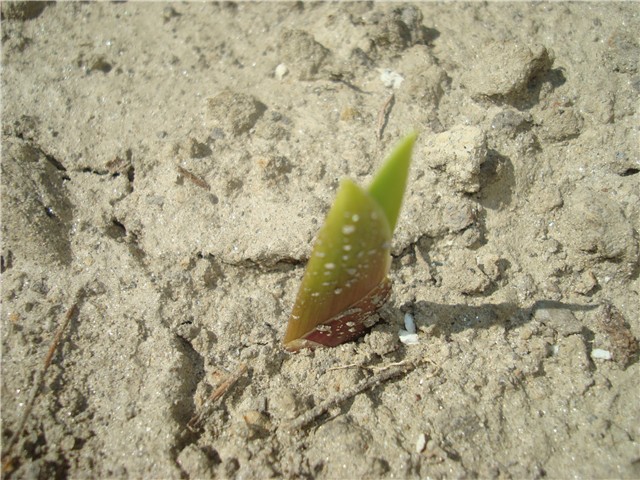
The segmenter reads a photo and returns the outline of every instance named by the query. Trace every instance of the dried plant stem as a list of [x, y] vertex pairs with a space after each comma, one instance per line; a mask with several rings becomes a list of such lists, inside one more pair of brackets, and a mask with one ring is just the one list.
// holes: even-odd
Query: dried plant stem
[[241, 363], [237, 369], [233, 374], [229, 375], [227, 379], [222, 382], [212, 393], [205, 402], [198, 413], [195, 414], [189, 421], [187, 425], [190, 430], [195, 431], [200, 427], [205, 418], [209, 416], [212, 410], [213, 404], [225, 394], [240, 378], [247, 370], [247, 366], [245, 363]]
[[2, 471], [4, 472], [10, 469], [10, 465], [13, 459], [9, 455], [13, 447], [17, 442], [22, 432], [30, 414], [42, 385], [46, 373], [52, 361], [54, 355], [62, 339], [63, 334], [66, 328], [77, 311], [77, 301], [69, 308], [52, 341], [44, 361], [43, 367], [37, 373], [31, 391], [21, 418], [13, 434], [9, 440], [2, 455], [4, 458], [2, 465]]
[[195, 185], [208, 191], [212, 190], [211, 189], [210, 185], [203, 179], [182, 167], [178, 165], [176, 167], [179, 173], [184, 177]]
[[382, 135], [388, 121], [388, 117], [393, 106], [395, 99], [394, 93], [391, 93], [387, 99], [379, 112], [378, 116], [377, 125], [377, 136], [378, 140], [382, 140]]
[[343, 365], [341, 366], [337, 366], [329, 368], [326, 370], [327, 372], [351, 368], [363, 368], [362, 366], [356, 363], [352, 363], [354, 364]]
[[365, 367], [375, 372], [380, 372], [395, 367], [402, 367], [406, 366], [411, 363], [411, 362], [407, 360], [403, 360], [403, 361], [391, 363], [391, 364], [381, 366], [377, 366]]
[[398, 365], [389, 367], [373, 375], [367, 379], [335, 396], [326, 400], [317, 406], [299, 416], [287, 425], [287, 429], [291, 431], [303, 428], [317, 418], [325, 413], [334, 406], [341, 404], [360, 393], [375, 387], [395, 377], [406, 374], [414, 369], [417, 365], [411, 362], [400, 362]]

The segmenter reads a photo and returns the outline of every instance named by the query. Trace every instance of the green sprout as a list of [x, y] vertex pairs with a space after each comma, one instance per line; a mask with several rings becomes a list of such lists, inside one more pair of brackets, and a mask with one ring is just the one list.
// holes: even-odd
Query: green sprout
[[366, 191], [349, 179], [342, 180], [334, 202], [316, 239], [289, 321], [283, 342], [285, 349], [291, 351], [322, 346], [335, 346], [360, 336], [372, 325], [371, 317], [387, 300], [392, 289], [388, 276], [391, 260], [390, 250], [392, 237], [398, 218], [407, 181], [412, 151], [417, 136], [415, 132], [405, 137], [390, 155]]

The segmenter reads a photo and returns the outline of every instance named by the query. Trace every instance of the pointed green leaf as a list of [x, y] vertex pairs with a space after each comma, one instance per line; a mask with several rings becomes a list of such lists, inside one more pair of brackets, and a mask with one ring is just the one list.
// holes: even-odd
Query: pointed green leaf
[[389, 157], [367, 191], [348, 179], [342, 181], [334, 202], [319, 233], [306, 269], [289, 322], [283, 343], [287, 350], [294, 351], [307, 347], [313, 348], [319, 345], [334, 346], [361, 335], [368, 326], [367, 320], [386, 300], [392, 288], [387, 277], [391, 261], [390, 252], [392, 233], [398, 218], [407, 179], [412, 147], [417, 137], [415, 133], [406, 137]]
[[377, 201], [385, 213], [392, 232], [394, 231], [398, 218], [407, 181], [413, 146], [417, 137], [417, 132], [413, 132], [404, 138], [396, 147], [379, 171], [373, 180], [369, 188], [369, 192]]
[[390, 250], [391, 232], [384, 213], [374, 199], [366, 191], [348, 179], [342, 181], [333, 205], [328, 214], [325, 223], [319, 233], [307, 266], [284, 340], [285, 345], [310, 333], [318, 326], [325, 323], [363, 298], [386, 278], [390, 263]]

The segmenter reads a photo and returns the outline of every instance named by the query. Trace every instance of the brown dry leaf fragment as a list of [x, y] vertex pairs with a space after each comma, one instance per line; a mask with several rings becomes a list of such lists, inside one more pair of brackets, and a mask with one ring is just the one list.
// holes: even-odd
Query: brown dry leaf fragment
[[621, 312], [614, 306], [610, 304], [604, 304], [599, 321], [603, 334], [608, 338], [608, 347], [613, 355], [613, 360], [619, 364], [625, 370], [633, 361], [637, 359], [640, 349], [638, 341], [632, 333], [629, 326]]

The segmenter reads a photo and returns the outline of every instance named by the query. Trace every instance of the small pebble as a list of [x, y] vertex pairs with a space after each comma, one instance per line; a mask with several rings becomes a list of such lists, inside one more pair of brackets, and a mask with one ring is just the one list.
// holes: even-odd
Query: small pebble
[[421, 453], [425, 450], [427, 442], [426, 435], [422, 432], [421, 435], [420, 433], [416, 442], [416, 451], [417, 453]]
[[385, 87], [389, 88], [398, 89], [401, 85], [405, 79], [401, 75], [396, 72], [389, 69], [382, 69], [381, 72], [380, 79], [383, 83]]
[[416, 326], [413, 317], [410, 313], [406, 313], [404, 319], [405, 329], [408, 333], [415, 334], [417, 330], [416, 331]]
[[415, 345], [419, 343], [416, 327], [413, 317], [410, 313], [406, 313], [404, 319], [405, 329], [399, 329], [399, 338], [402, 343], [406, 345]]
[[602, 349], [593, 349], [591, 353], [591, 357], [594, 359], [606, 360], [610, 360], [612, 359], [612, 355], [610, 351]]
[[419, 343], [418, 335], [416, 334], [412, 334], [401, 329], [399, 333], [399, 338], [402, 343], [406, 345], [415, 345]]
[[286, 65], [281, 63], [276, 67], [275, 72], [275, 78], [279, 80], [281, 80], [287, 75], [288, 71], [289, 71], [287, 66]]

